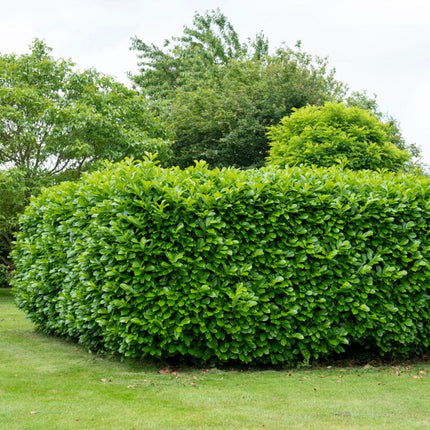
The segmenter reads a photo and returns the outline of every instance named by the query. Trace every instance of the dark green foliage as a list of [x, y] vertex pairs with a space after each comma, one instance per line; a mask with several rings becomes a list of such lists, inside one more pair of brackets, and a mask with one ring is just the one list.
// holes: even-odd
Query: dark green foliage
[[393, 171], [397, 171], [404, 167], [413, 155], [401, 147], [399, 141], [397, 147], [390, 139], [397, 137], [393, 123], [383, 123], [369, 110], [353, 106], [349, 107], [341, 103], [328, 102], [321, 106], [307, 106], [296, 110], [288, 117], [283, 118], [280, 124], [271, 127], [268, 134], [271, 141], [270, 155], [268, 160], [271, 165], [281, 167], [304, 164], [326, 167], [338, 164], [342, 164], [353, 170], [367, 169], [371, 170], [386, 169]]
[[325, 75], [325, 67], [320, 64], [318, 69], [311, 72], [311, 59], [300, 51], [278, 50], [275, 56], [267, 57], [263, 60], [232, 60], [225, 66], [217, 66], [219, 75], [207, 72], [205, 78], [196, 80], [190, 77], [187, 85], [177, 88], [174, 95], [165, 106], [170, 106], [165, 112], [167, 121], [172, 125], [175, 141], [172, 146], [173, 154], [173, 163], [183, 167], [191, 166], [194, 160], [204, 159], [212, 167], [234, 166], [241, 168], [260, 167], [264, 165], [269, 149], [266, 127], [278, 123], [284, 115], [289, 115], [293, 108], [315, 103], [331, 98], [338, 91], [336, 82]]
[[242, 168], [263, 167], [269, 150], [266, 127], [277, 123], [295, 107], [301, 107], [307, 104], [319, 104], [324, 101], [342, 98], [346, 92], [346, 86], [334, 79], [334, 70], [328, 70], [327, 60], [312, 56], [301, 51], [299, 43], [294, 49], [283, 46], [270, 55], [268, 42], [263, 34], [257, 34], [254, 39], [242, 43], [229, 20], [219, 11], [212, 11], [203, 15], [195, 14], [192, 27], [185, 26], [183, 35], [166, 41], [163, 47], [149, 45], [135, 37], [133, 41], [133, 49], [137, 51], [139, 62], [139, 73], [131, 77], [142, 93], [155, 102], [161, 116], [171, 128], [173, 139], [171, 165], [186, 167], [193, 165], [194, 160], [205, 160], [212, 167], [232, 166]]
[[9, 255], [15, 235], [18, 229], [18, 216], [23, 210], [28, 200], [31, 188], [35, 193], [38, 188], [42, 186], [42, 180], [35, 183], [34, 179], [25, 175], [24, 169], [12, 168], [8, 170], [0, 170], [0, 287], [7, 287], [9, 284], [9, 279], [13, 269], [13, 265]]
[[11, 267], [10, 262], [8, 257], [9, 251], [9, 249], [4, 246], [3, 247], [0, 241], [0, 288], [5, 288], [9, 286], [10, 276]]
[[164, 358], [180, 355], [196, 361], [290, 364], [326, 357], [345, 350], [348, 344], [358, 344], [381, 355], [403, 356], [428, 351], [430, 336], [430, 234], [430, 181], [424, 177], [366, 172], [345, 172], [335, 168], [325, 169], [292, 168], [281, 171], [271, 168], [243, 171], [234, 169], [210, 170], [203, 164], [185, 170], [160, 168], [151, 161], [140, 163], [111, 164], [103, 171], [87, 175], [77, 183], [65, 183], [42, 192], [25, 211], [14, 254], [17, 269], [14, 281], [17, 304], [37, 326], [48, 332], [73, 337], [95, 351], [108, 351], [134, 357], [154, 356]]

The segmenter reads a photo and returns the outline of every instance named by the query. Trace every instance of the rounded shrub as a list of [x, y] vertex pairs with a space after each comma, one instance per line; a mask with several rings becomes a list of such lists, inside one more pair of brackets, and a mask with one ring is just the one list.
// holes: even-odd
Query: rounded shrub
[[348, 107], [341, 103], [327, 102], [321, 106], [308, 106], [297, 109], [289, 116], [282, 119], [279, 125], [270, 127], [268, 133], [271, 148], [268, 163], [273, 166], [280, 167], [299, 165], [313, 165], [321, 167], [326, 167], [342, 164], [353, 170], [367, 169], [372, 170], [386, 169], [392, 171], [399, 171], [411, 157], [408, 151], [397, 148], [390, 140], [391, 130], [392, 125], [383, 123], [370, 111], [355, 107]]
[[382, 355], [402, 356], [428, 351], [430, 336], [430, 231], [430, 180], [416, 176], [302, 168], [239, 171], [234, 169], [210, 170], [202, 163], [186, 170], [161, 168], [149, 160], [139, 163], [128, 161], [107, 166], [105, 170], [87, 175], [77, 183], [64, 183], [43, 191], [25, 211], [13, 255], [17, 267], [14, 282], [17, 304], [40, 329], [76, 339], [94, 351], [107, 351], [133, 357], [153, 356], [163, 358], [182, 356], [195, 361], [218, 363], [235, 360], [245, 363], [295, 364], [340, 353], [354, 343]]

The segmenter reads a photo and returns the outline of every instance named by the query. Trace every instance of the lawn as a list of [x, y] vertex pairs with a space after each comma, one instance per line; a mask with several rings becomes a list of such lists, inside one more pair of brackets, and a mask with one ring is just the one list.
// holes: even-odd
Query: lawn
[[0, 293], [0, 430], [17, 429], [92, 429], [136, 430], [157, 429], [163, 430], [186, 429], [319, 429], [430, 429], [430, 364], [426, 362], [379, 367], [367, 365], [359, 367], [323, 367], [303, 369], [247, 371], [191, 368], [171, 369], [155, 363], [122, 362], [116, 359], [91, 354], [75, 344], [36, 332], [33, 326], [14, 305], [11, 291], [3, 289]]

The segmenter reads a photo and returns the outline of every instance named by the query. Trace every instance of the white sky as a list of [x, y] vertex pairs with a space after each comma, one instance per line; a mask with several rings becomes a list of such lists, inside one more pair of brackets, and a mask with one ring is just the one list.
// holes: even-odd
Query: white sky
[[191, 24], [195, 10], [201, 13], [218, 8], [227, 16], [243, 40], [261, 31], [268, 37], [272, 48], [276, 48], [283, 42], [292, 47], [298, 39], [302, 41], [302, 49], [308, 53], [329, 58], [329, 65], [337, 69], [336, 78], [348, 84], [352, 90], [366, 90], [369, 95], [376, 94], [380, 109], [398, 119], [406, 141], [421, 146], [425, 163], [430, 163], [430, 0], [425, 0], [182, 0], [0, 0], [0, 53], [28, 53], [28, 46], [36, 36], [53, 48], [54, 57], [71, 58], [81, 70], [92, 67], [127, 83], [126, 71], [136, 71], [137, 60], [135, 52], [129, 50], [131, 37], [137, 36], [148, 43], [161, 44], [164, 39], [181, 35], [183, 26]]

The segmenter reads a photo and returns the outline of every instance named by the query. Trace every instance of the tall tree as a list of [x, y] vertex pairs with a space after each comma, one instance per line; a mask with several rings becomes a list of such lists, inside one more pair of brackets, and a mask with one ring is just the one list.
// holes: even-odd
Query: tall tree
[[172, 97], [177, 88], [192, 85], [190, 80], [205, 79], [208, 71], [216, 74], [220, 72], [219, 66], [226, 65], [233, 59], [244, 58], [260, 58], [268, 54], [268, 43], [264, 35], [258, 34], [253, 41], [249, 41], [245, 44], [240, 42], [238, 34], [225, 16], [219, 10], [203, 15], [195, 14], [192, 27], [185, 26], [182, 36], [165, 40], [163, 48], [153, 44], [149, 45], [137, 37], [132, 38], [132, 49], [137, 51], [139, 74], [130, 77], [141, 90], [146, 95], [156, 99]]
[[65, 173], [75, 175], [88, 168], [94, 163], [103, 159], [119, 160], [127, 156], [133, 156], [139, 158], [149, 149], [159, 149], [167, 151], [161, 140], [165, 136], [160, 122], [149, 109], [149, 103], [145, 98], [109, 77], [92, 70], [76, 72], [72, 61], [56, 60], [50, 55], [51, 49], [43, 41], [35, 40], [31, 47], [30, 54], [20, 55], [0, 55], [0, 165], [25, 169], [28, 175], [55, 175]]
[[241, 42], [231, 23], [220, 11], [213, 11], [204, 15], [195, 14], [192, 27], [184, 27], [183, 35], [166, 41], [162, 48], [147, 44], [135, 37], [132, 46], [138, 53], [140, 71], [132, 79], [141, 92], [157, 102], [161, 113], [172, 128], [174, 139], [173, 149], [174, 155], [172, 163], [185, 167], [197, 159], [203, 159], [213, 166], [234, 165], [243, 168], [263, 166], [269, 149], [266, 133], [266, 127], [277, 122], [294, 108], [340, 98], [346, 93], [346, 86], [334, 79], [334, 71], [327, 69], [327, 59], [315, 58], [301, 51], [299, 44], [293, 49], [283, 46], [273, 54], [269, 54], [269, 44], [264, 35], [260, 33], [245, 42]]
[[325, 74], [324, 63], [312, 64], [309, 57], [300, 51], [283, 47], [272, 56], [266, 56], [260, 60], [250, 59], [233, 59], [226, 65], [219, 68], [219, 75], [208, 72], [205, 79], [188, 80], [190, 85], [179, 87], [170, 101], [167, 117], [174, 127], [175, 139], [173, 146], [175, 162], [181, 166], [192, 164], [194, 159], [204, 159], [212, 166], [234, 166], [242, 168], [257, 167], [264, 165], [269, 147], [265, 127], [278, 123], [281, 118], [290, 114], [293, 108], [313, 104], [318, 104], [337, 95], [342, 89], [335, 80]]

